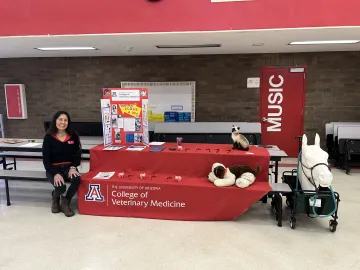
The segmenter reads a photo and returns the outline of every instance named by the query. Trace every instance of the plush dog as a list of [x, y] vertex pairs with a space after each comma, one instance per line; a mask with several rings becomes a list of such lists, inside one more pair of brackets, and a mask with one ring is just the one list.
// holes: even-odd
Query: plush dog
[[255, 182], [256, 176], [260, 170], [260, 166], [257, 166], [255, 170], [254, 170], [248, 166], [239, 165], [235, 165], [227, 168], [223, 164], [219, 163], [214, 163], [212, 167], [212, 171], [209, 173], [208, 178], [211, 182], [213, 182], [215, 186], [222, 187], [231, 186], [235, 184], [240, 188], [245, 188], [249, 186]]

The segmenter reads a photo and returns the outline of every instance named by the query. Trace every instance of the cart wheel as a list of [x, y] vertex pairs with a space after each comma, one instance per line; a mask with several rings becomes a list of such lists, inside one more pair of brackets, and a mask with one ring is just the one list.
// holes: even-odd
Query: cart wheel
[[296, 227], [296, 218], [291, 217], [290, 220], [290, 227], [293, 229], [297, 228]]
[[288, 199], [286, 199], [286, 204], [289, 208], [290, 207], [290, 203]]
[[337, 227], [338, 223], [338, 222], [334, 220], [330, 220], [329, 223], [329, 228], [331, 232], [336, 232]]

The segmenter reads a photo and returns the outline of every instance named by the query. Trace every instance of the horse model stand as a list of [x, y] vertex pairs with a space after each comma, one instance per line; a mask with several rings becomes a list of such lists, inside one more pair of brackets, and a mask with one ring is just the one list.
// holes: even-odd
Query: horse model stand
[[317, 133], [315, 137], [315, 145], [308, 145], [305, 133], [302, 138], [302, 149], [300, 152], [298, 157], [297, 170], [287, 171], [283, 173], [283, 182], [288, 184], [292, 191], [292, 192], [286, 195], [286, 203], [289, 207], [291, 211], [290, 226], [292, 229], [296, 229], [296, 213], [305, 213], [310, 217], [314, 218], [316, 217], [323, 218], [330, 217], [334, 218], [329, 221], [329, 228], [331, 232], [335, 232], [338, 224], [337, 220], [338, 218], [337, 213], [340, 200], [339, 198], [339, 194], [333, 191], [331, 185], [333, 179], [333, 175], [328, 164], [328, 153], [324, 151], [320, 148], [320, 138]]

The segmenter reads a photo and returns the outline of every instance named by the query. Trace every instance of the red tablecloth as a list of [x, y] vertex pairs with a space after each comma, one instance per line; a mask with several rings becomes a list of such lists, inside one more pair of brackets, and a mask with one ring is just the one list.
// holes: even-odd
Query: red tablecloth
[[[104, 146], [98, 146], [90, 150], [90, 172], [82, 176], [82, 180], [78, 193], [78, 206], [80, 214], [137, 217], [164, 219], [187, 220], [233, 220], [243, 213], [253, 204], [270, 191], [270, 187], [268, 183], [268, 168], [270, 157], [266, 149], [251, 146], [248, 152], [231, 149], [231, 145], [200, 144], [183, 144], [183, 151], [172, 151], [168, 149], [177, 145], [168, 143], [164, 145], [166, 149], [161, 152], [150, 152], [149, 147], [139, 152], [127, 151], [123, 149], [116, 151], [103, 151]], [[226, 166], [237, 165], [247, 165], [252, 167], [261, 166], [261, 171], [253, 185], [245, 189], [241, 189], [235, 186], [229, 187], [215, 187], [207, 178], [214, 162], [220, 162]], [[99, 171], [104, 172], [116, 171], [115, 175], [109, 180], [92, 179]], [[182, 176], [182, 182], [175, 182], [175, 175]], [[118, 178], [118, 172], [124, 172], [124, 178]], [[146, 173], [146, 179], [140, 179], [140, 173]], [[152, 175], [157, 176], [150, 179]]]
[[183, 177], [186, 176], [194, 178], [206, 178], [211, 169], [213, 163], [218, 162], [223, 164], [228, 167], [232, 165], [247, 165], [254, 168], [258, 165], [261, 167], [261, 171], [256, 181], [261, 181], [268, 182], [268, 168], [270, 160], [269, 153], [267, 149], [251, 146], [249, 151], [232, 150], [232, 145], [216, 144], [183, 144], [183, 151], [172, 151], [168, 149], [176, 146], [176, 144], [167, 143], [163, 145], [167, 148], [161, 152], [150, 152], [148, 148], [138, 152], [122, 149], [118, 151], [102, 151], [104, 146], [98, 146], [90, 150], [90, 171], [114, 171], [114, 170], [128, 174], [135, 172], [143, 172], [149, 174], [157, 174], [162, 173], [170, 176], [179, 175]]
[[190, 178], [186, 177], [180, 182], [175, 182], [174, 179], [170, 179], [166, 183], [166, 174], [160, 174], [155, 178], [140, 179], [134, 176], [130, 181], [128, 178], [121, 179], [117, 177], [117, 172], [115, 176], [108, 180], [96, 180], [92, 178], [98, 173], [93, 171], [88, 173], [83, 176], [78, 193], [78, 209], [81, 214], [108, 216], [137, 217], [144, 218], [180, 220], [195, 220], [199, 221], [234, 220], [243, 213], [270, 190], [268, 182], [257, 182], [245, 189], [241, 189], [236, 187], [216, 187], [204, 177], [202, 178]]

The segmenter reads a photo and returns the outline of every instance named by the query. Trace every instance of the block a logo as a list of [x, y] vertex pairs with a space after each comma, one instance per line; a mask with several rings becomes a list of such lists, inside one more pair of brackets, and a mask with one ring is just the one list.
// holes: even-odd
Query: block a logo
[[101, 193], [100, 188], [100, 184], [89, 184], [89, 188], [88, 192], [85, 197], [85, 201], [89, 201], [102, 202], [104, 201], [104, 197]]

